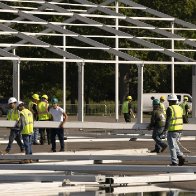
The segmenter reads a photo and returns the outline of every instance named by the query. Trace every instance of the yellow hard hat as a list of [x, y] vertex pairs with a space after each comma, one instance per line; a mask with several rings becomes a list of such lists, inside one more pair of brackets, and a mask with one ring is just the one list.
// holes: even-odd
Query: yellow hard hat
[[161, 95], [160, 100], [165, 100], [165, 98], [166, 97], [162, 96]]
[[188, 101], [188, 97], [186, 96], [184, 96], [184, 100]]
[[132, 100], [132, 96], [127, 96], [127, 100]]
[[34, 94], [33, 93], [32, 98], [36, 100], [40, 100], [39, 97], [39, 95], [38, 94]]
[[43, 96], [42, 94], [42, 98], [44, 98], [48, 100], [48, 96], [44, 94]]

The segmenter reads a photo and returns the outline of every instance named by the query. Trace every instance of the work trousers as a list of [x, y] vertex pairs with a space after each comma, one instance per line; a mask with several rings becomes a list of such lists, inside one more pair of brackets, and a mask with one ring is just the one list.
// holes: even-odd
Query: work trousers
[[34, 131], [32, 135], [32, 143], [37, 143], [38, 141], [39, 133], [39, 129], [35, 128], [34, 127]]
[[52, 151], [56, 151], [56, 137], [57, 135], [60, 142], [60, 151], [64, 151], [64, 129], [62, 128], [55, 128], [51, 129], [51, 139], [52, 147]]
[[124, 118], [125, 122], [131, 122], [131, 115], [128, 113], [124, 113]]
[[162, 148], [166, 147], [167, 145], [163, 140], [162, 142], [161, 136], [163, 132], [163, 128], [156, 128], [158, 129], [154, 129], [152, 135], [152, 137], [155, 142], [155, 150], [156, 152], [160, 152]]
[[167, 139], [169, 147], [171, 158], [172, 163], [178, 164], [178, 160], [177, 156], [182, 157], [183, 155], [183, 154], [180, 149], [177, 142], [178, 142], [179, 138], [180, 138], [181, 132], [179, 131], [168, 131], [167, 135]]
[[24, 143], [25, 150], [25, 154], [27, 155], [31, 155], [32, 153], [32, 135], [22, 134], [22, 138]]
[[6, 150], [9, 151], [11, 150], [12, 145], [15, 139], [17, 143], [20, 148], [21, 151], [25, 150], [24, 149], [24, 144], [22, 142], [21, 137], [21, 133], [19, 129], [14, 129], [14, 128], [10, 130], [9, 140]]

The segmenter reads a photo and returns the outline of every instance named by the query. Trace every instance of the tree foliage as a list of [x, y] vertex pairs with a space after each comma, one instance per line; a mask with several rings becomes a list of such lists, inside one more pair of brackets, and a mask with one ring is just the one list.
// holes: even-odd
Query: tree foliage
[[[63, 77], [63, 64], [55, 62], [21, 62], [21, 97], [25, 99], [29, 97], [32, 93], [47, 94], [51, 97], [56, 96], [62, 99]], [[101, 64], [85, 64], [85, 100], [87, 104], [92, 100], [98, 102], [105, 100], [114, 100], [115, 94], [115, 65]], [[165, 0], [152, 0], [148, 1], [144, 0], [134, 0], [139, 3], [151, 8], [186, 21], [196, 24], [195, 14], [196, 12], [196, 0], [183, 1]], [[167, 92], [171, 91], [171, 69], [170, 65], [144, 65], [144, 92]], [[138, 70], [137, 65], [126, 65], [121, 64], [119, 68], [120, 96], [122, 102], [124, 96], [131, 94], [137, 100], [137, 90]], [[187, 65], [183, 66], [176, 65], [175, 68], [175, 92], [186, 92], [191, 94], [191, 73], [192, 67]], [[74, 103], [77, 101], [78, 75], [78, 67], [76, 63], [67, 63], [67, 75], [66, 79], [67, 85], [67, 99]], [[1, 70], [0, 75], [0, 89], [1, 95], [7, 97], [12, 95], [12, 62], [8, 61], [0, 61]], [[33, 57], [35, 58], [46, 57], [55, 58], [60, 56], [38, 46], [37, 48], [17, 47], [16, 52], [19, 56], [26, 57]], [[95, 50], [84, 50], [68, 49], [68, 51], [82, 58], [93, 59], [114, 59], [114, 55], [109, 54], [105, 51]], [[143, 60], [156, 61], [171, 60], [169, 57], [158, 52], [150, 51], [143, 51], [128, 50], [128, 54]], [[82, 35], [113, 35], [96, 27], [87, 28], [67, 25], [67, 29]], [[16, 24], [11, 27], [20, 31], [31, 32], [39, 32], [46, 28], [39, 25], [22, 25]], [[135, 36], [158, 36], [151, 31], [143, 29], [121, 29], [125, 32]], [[63, 38], [59, 36], [54, 38], [49, 36], [40, 36], [39, 39], [52, 45], [57, 45], [61, 46], [63, 43]], [[120, 12], [128, 16], [150, 16], [149, 14], [136, 10], [121, 9]], [[129, 48], [142, 48], [142, 46], [126, 39], [120, 39], [120, 47]], [[20, 39], [14, 36], [8, 36], [0, 35], [0, 43], [10, 43], [19, 41]], [[75, 38], [67, 37], [67, 44], [74, 46], [89, 46], [89, 44], [84, 43]], [[55, 22], [67, 20], [66, 16], [38, 16], [45, 20]], [[103, 38], [91, 38], [111, 47], [115, 47], [115, 40]], [[170, 49], [171, 45], [171, 41], [163, 41], [151, 40], [151, 42], [166, 48]], [[196, 38], [196, 31], [183, 31], [178, 34], [187, 38]], [[144, 22], [162, 27], [171, 25], [160, 21], [146, 21]], [[115, 25], [115, 21], [110, 19], [99, 18], [101, 19], [93, 19], [105, 24]], [[190, 46], [184, 45], [179, 41], [175, 41], [175, 48], [185, 47], [186, 48], [191, 48]], [[194, 59], [194, 52], [178, 52]], [[4, 19], [15, 19], [11, 14], [0, 15]], [[90, 0], [94, 3], [102, 3], [104, 0]], [[127, 25], [127, 22], [120, 20], [120, 25]], [[27, 3], [28, 7], [31, 5]]]

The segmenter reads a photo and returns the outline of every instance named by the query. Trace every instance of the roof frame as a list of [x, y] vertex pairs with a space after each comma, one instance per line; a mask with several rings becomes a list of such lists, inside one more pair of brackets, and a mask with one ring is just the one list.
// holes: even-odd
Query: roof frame
[[[12, 8], [9, 6], [0, 2], [0, 7], [12, 9], [18, 11], [18, 14], [23, 18], [25, 18], [32, 21], [42, 22], [46, 22], [46, 24], [42, 24], [45, 26], [58, 32], [60, 32], [64, 34], [72, 34], [77, 37], [73, 37], [79, 40], [95, 47], [103, 47], [107, 49], [102, 49], [110, 53], [116, 55], [126, 60], [131, 60], [136, 61], [136, 60], [140, 61], [139, 59], [131, 56], [127, 54], [112, 48], [106, 45], [80, 35], [74, 32], [63, 28], [59, 26], [55, 25], [37, 17], [19, 10]], [[23, 33], [18, 32], [18, 34], [16, 34], [16, 36], [22, 38], [21, 33], [25, 38], [25, 39], [31, 42], [32, 43], [41, 44], [42, 42], [42, 41], [39, 40], [26, 35]], [[65, 9], [58, 7], [60, 6], [55, 6], [51, 4], [47, 3], [45, 3], [46, 6], [51, 8], [51, 7], [56, 9], [57, 8], [65, 11]], [[2, 25], [0, 23], [0, 29], [6, 30], [9, 31], [17, 31]], [[59, 54], [68, 53], [64, 51], [51, 46], [51, 51], [59, 50]], [[70, 58], [70, 53], [65, 56], [65, 57]], [[43, 44], [44, 45], [47, 43], [43, 42]], [[79, 58], [81, 57], [77, 57], [75, 58]]]
[[[140, 44], [149, 48], [155, 48], [160, 49], [159, 53], [160, 52], [169, 56], [174, 57], [182, 61], [189, 61], [194, 62], [195, 60], [184, 56], [166, 49], [150, 42], [142, 40], [137, 38], [132, 35], [134, 37], [132, 38], [126, 38], [136, 43]], [[130, 19], [123, 15], [124, 14], [117, 13], [113, 11], [108, 9], [109, 8], [104, 8], [99, 6], [98, 9], [99, 10], [107, 14], [119, 16], [124, 16], [125, 18], [126, 19], [121, 19], [133, 24], [132, 22], [137, 20]], [[130, 36], [130, 34], [124, 32], [119, 30], [114, 29], [105, 25], [101, 26], [103, 27], [96, 26], [99, 28], [101, 28], [111, 33], [122, 36]], [[84, 22], [89, 24], [92, 23], [99, 25], [100, 23], [94, 20], [81, 16], [78, 14], [74, 14], [78, 19], [83, 21]], [[165, 36], [170, 34], [174, 37], [172, 38], [176, 38], [187, 39], [180, 36], [176, 35], [168, 32], [160, 29], [160, 33], [161, 31]], [[93, 5], [96, 5], [86, 0], [74, 0], [74, 1], [82, 3], [89, 3]], [[151, 29], [148, 30], [154, 31], [152, 30], [154, 29], [158, 29], [156, 27], [149, 25], [143, 22], [140, 23], [145, 24]], [[189, 42], [196, 47], [196, 43], [192, 41]], [[133, 23], [136, 25], [137, 25], [141, 24], [138, 22]]]

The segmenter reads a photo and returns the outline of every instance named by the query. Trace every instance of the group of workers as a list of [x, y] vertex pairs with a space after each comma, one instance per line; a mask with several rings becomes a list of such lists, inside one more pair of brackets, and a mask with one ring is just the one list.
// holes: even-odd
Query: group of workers
[[[56, 152], [56, 137], [57, 135], [60, 142], [60, 151], [64, 151], [64, 131], [63, 126], [67, 119], [67, 115], [63, 109], [58, 104], [58, 98], [52, 98], [51, 101], [52, 106], [49, 107], [48, 99], [48, 95], [42, 95], [40, 101], [39, 94], [32, 94], [32, 100], [28, 103], [28, 110], [25, 106], [25, 104], [23, 101], [19, 101], [14, 97], [9, 97], [8, 104], [10, 108], [7, 115], [7, 120], [17, 121], [15, 127], [11, 128], [9, 137], [9, 141], [6, 149], [5, 150], [6, 153], [9, 153], [11, 149], [13, 141], [15, 140], [20, 148], [21, 152], [25, 152], [25, 154], [32, 154], [32, 144], [37, 145], [42, 145], [46, 142], [45, 135], [45, 131], [47, 134], [47, 139], [48, 145], [52, 144], [51, 152]], [[46, 128], [34, 128], [34, 121], [50, 121], [48, 120], [56, 121], [60, 123], [58, 128], [54, 128], [50, 129]], [[32, 160], [26, 160], [26, 162], [30, 162]], [[39, 137], [39, 142], [38, 140]]]
[[[171, 166], [180, 166], [184, 165], [185, 161], [183, 154], [178, 145], [178, 142], [182, 132], [183, 128], [183, 123], [188, 123], [188, 114], [190, 110], [188, 103], [188, 97], [184, 96], [183, 103], [178, 104], [178, 97], [174, 94], [170, 94], [167, 99], [169, 103], [169, 107], [166, 109], [164, 104], [165, 98], [164, 96], [161, 96], [159, 100], [154, 98], [152, 101], [153, 109], [151, 116], [151, 120], [148, 129], [153, 130], [152, 137], [155, 142], [155, 149], [150, 151], [153, 152], [160, 153], [165, 151], [169, 145], [169, 147], [171, 158]], [[132, 100], [132, 96], [128, 96], [126, 101], [124, 101], [122, 108], [122, 113], [123, 111], [125, 122], [131, 122], [131, 118], [133, 111], [133, 109], [131, 104]], [[167, 143], [162, 140], [167, 136]]]

